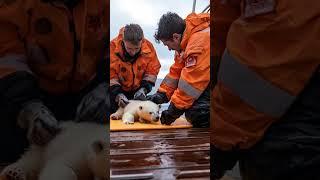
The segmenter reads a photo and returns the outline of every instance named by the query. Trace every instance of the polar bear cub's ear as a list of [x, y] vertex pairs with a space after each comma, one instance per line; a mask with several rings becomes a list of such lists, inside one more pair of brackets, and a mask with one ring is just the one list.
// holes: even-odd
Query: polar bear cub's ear
[[104, 142], [103, 142], [99, 140], [98, 140], [94, 142], [93, 142], [91, 146], [92, 146], [92, 148], [95, 153], [99, 153], [103, 151], [105, 148]]
[[96, 178], [97, 179], [107, 179], [108, 176], [109, 178], [108, 169], [110, 168], [109, 163], [109, 154], [108, 150], [109, 148], [108, 143], [102, 140], [97, 140], [93, 142], [92, 142], [90, 146], [91, 151], [89, 151], [88, 158], [88, 165], [91, 172]]
[[139, 106], [139, 109], [142, 110], [144, 108], [141, 106]]

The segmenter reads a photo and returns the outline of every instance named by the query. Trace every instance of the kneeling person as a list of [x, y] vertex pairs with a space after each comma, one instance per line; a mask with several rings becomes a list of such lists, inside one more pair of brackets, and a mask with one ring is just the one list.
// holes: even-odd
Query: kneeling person
[[118, 109], [118, 106], [123, 107], [130, 102], [127, 99], [146, 100], [146, 94], [149, 93], [154, 85], [161, 66], [154, 48], [152, 44], [148, 40], [143, 37], [143, 32], [140, 26], [136, 24], [130, 24], [122, 28], [118, 36], [110, 42], [110, 58], [111, 62], [110, 67], [110, 78], [111, 104], [115, 104], [111, 108], [112, 113]]
[[192, 123], [193, 127], [209, 127], [210, 108], [210, 94], [209, 90], [210, 72], [210, 15], [205, 13], [201, 14], [191, 14], [184, 20], [176, 14], [169, 12], [161, 17], [155, 37], [157, 41], [161, 41], [170, 50], [174, 50], [176, 51], [174, 63], [170, 68], [170, 72], [169, 73], [162, 82], [160, 87], [157, 93], [146, 98], [158, 104], [169, 102], [170, 99], [171, 103], [168, 109], [162, 112], [161, 119], [161, 123], [169, 125], [172, 123], [184, 113], [188, 121]]

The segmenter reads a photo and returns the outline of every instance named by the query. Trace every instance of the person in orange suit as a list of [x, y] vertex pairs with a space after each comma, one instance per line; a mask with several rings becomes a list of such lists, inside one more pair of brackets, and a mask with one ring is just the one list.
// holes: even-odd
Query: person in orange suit
[[110, 101], [113, 106], [111, 108], [111, 112], [115, 112], [119, 106], [124, 107], [129, 101], [129, 99], [142, 100], [146, 100], [146, 96], [155, 84], [161, 66], [154, 48], [151, 42], [144, 37], [142, 28], [137, 24], [129, 24], [122, 28], [121, 28], [117, 37], [110, 42], [110, 61], [111, 59], [110, 68]]
[[154, 38], [159, 42], [161, 41], [170, 50], [175, 50], [175, 55], [174, 64], [170, 67], [170, 71], [162, 82], [156, 94], [148, 96], [148, 99], [159, 104], [171, 101], [168, 109], [163, 111], [160, 119], [162, 124], [170, 125], [171, 124], [184, 113], [187, 120], [192, 123], [194, 127], [209, 127], [210, 109], [209, 111], [210, 101], [209, 85], [210, 79], [210, 16], [206, 13], [197, 14], [193, 13], [187, 16], [185, 20], [175, 13], [169, 12], [161, 17], [158, 24], [158, 28]]
[[213, 47], [215, 58], [219, 65], [218, 80], [212, 91], [211, 121], [212, 125], [211, 148], [211, 171], [212, 179], [219, 179], [224, 175], [225, 171], [233, 168], [235, 164], [239, 162], [242, 177], [247, 180], [306, 179], [319, 179], [318, 167], [320, 166], [320, 123], [320, 75], [319, 71], [320, 57], [319, 49], [320, 43], [319, 31], [320, 27], [320, 1], [312, 0], [306, 4], [298, 0], [270, 0], [266, 1], [218, 0], [213, 3], [214, 43], [217, 47]]
[[104, 122], [106, 118], [107, 92], [108, 86], [106, 68], [107, 29], [106, 25], [107, 21], [106, 12], [107, 4], [105, 0], [12, 0], [8, 1], [0, 0], [0, 104], [0, 113], [1, 119], [0, 124], [1, 154], [0, 161], [13, 161], [20, 156], [26, 146], [30, 143], [41, 145], [47, 144], [60, 130], [59, 120], [67, 120]]

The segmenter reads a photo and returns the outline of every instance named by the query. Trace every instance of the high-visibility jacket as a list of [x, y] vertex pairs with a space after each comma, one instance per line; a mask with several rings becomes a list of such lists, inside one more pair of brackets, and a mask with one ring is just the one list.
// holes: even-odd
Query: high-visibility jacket
[[160, 63], [155, 50], [151, 42], [144, 38], [142, 42], [140, 54], [136, 60], [132, 63], [128, 61], [125, 61], [124, 56], [124, 50], [122, 45], [123, 39], [124, 27], [119, 32], [118, 36], [110, 42], [110, 86], [118, 85], [121, 86], [122, 90], [129, 92], [130, 91], [135, 91], [140, 87], [142, 80], [144, 80], [153, 84], [155, 83], [158, 74], [161, 67]]
[[[212, 130], [211, 143], [218, 148], [225, 150], [236, 148], [246, 149], [251, 147], [261, 139], [269, 126], [280, 118], [290, 107], [297, 95], [301, 92], [320, 63], [320, 52], [319, 54], [320, 40], [319, 32], [320, 28], [320, 2], [316, 0], [312, 0], [307, 3], [297, 0], [241, 1], [242, 5], [238, 4], [242, 15], [236, 19], [230, 18], [230, 12], [223, 9], [229, 8], [229, 10], [234, 7], [229, 0], [223, 2], [219, 0], [214, 2], [215, 11], [214, 14], [216, 24], [213, 26], [215, 27], [228, 21], [216, 22], [220, 20], [228, 20], [231, 25], [226, 39], [227, 45], [226, 50], [221, 59], [217, 85], [213, 88], [212, 97], [211, 118]], [[219, 32], [215, 32], [215, 36], [220, 36]]]
[[105, 0], [81, 0], [72, 11], [59, 1], [46, 2], [39, 0], [14, 0], [12, 1], [0, 1], [0, 78], [18, 71], [28, 71], [33, 74], [38, 78], [41, 88], [51, 93], [58, 94], [69, 92], [78, 91], [86, 86], [95, 77], [96, 73], [97, 63], [104, 57], [103, 47], [105, 47], [103, 40], [107, 32], [107, 21], [106, 4]]
[[170, 70], [162, 82], [158, 91], [161, 92], [166, 93], [167, 98], [179, 109], [187, 109], [191, 107], [194, 101], [198, 99], [199, 97], [209, 84], [210, 80], [210, 15], [207, 13], [198, 14], [192, 13], [185, 19], [186, 24], [186, 28], [183, 34], [182, 39], [180, 45], [182, 49], [181, 53], [176, 52], [175, 56], [174, 63], [170, 68]]

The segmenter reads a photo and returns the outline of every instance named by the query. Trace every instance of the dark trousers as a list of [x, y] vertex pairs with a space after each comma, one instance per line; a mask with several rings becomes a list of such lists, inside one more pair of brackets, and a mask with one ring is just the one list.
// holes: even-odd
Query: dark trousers
[[320, 174], [319, 170], [320, 166], [320, 72], [317, 72], [286, 114], [279, 121], [274, 124], [267, 130], [263, 139], [252, 148], [245, 153], [244, 153], [240, 162], [240, 169], [244, 180], [284, 180], [282, 179], [298, 180], [305, 179], [320, 180]]
[[190, 108], [185, 111], [185, 116], [188, 121], [191, 122], [194, 128], [209, 128], [210, 126], [210, 92], [209, 85], [204, 92], [201, 95], [193, 104]]

